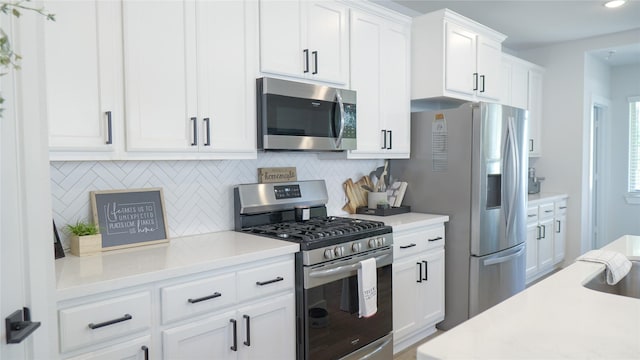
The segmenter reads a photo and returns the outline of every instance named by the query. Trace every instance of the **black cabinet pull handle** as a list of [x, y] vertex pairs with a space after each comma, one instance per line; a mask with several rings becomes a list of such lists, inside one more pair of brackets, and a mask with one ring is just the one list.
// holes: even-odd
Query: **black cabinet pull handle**
[[560, 206], [559, 209], [565, 209], [568, 207], [566, 206]]
[[95, 329], [111, 325], [132, 319], [132, 316], [129, 314], [125, 314], [123, 317], [111, 320], [96, 324], [92, 323], [88, 324], [89, 329]]
[[243, 318], [246, 319], [246, 341], [242, 342], [247, 346], [251, 346], [250, 341], [250, 316], [248, 315], [243, 315]]
[[542, 238], [546, 238], [546, 227], [545, 225], [541, 225], [541, 227], [543, 231], [543, 233]]
[[211, 144], [210, 124], [210, 118], [204, 118], [203, 120], [205, 124], [205, 131], [206, 139], [204, 145], [205, 146], [210, 146]]
[[277, 278], [270, 280], [262, 282], [259, 282], [261, 281], [256, 282], [256, 285], [262, 286], [270, 284], [281, 281], [285, 280], [283, 279], [285, 278], [281, 277], [278, 276]]
[[386, 148], [390, 150], [392, 149], [392, 130], [388, 130], [389, 138], [389, 146]]
[[233, 325], [233, 345], [229, 348], [233, 351], [237, 351], [237, 321], [234, 319], [230, 319], [230, 321]]
[[195, 117], [191, 117], [191, 119], [193, 127], [193, 141], [191, 144], [191, 146], [197, 146], [198, 141], [197, 140], [198, 133], [197, 130], [197, 118]]
[[561, 222], [560, 220], [556, 220], [558, 226], [557, 229], [556, 233], [560, 233], [561, 231]]
[[382, 135], [383, 139], [383, 144], [381, 148], [382, 149], [386, 149], [387, 145], [387, 130], [383, 130], [385, 129], [381, 130]]
[[314, 72], [311, 73], [314, 74], [314, 75], [318, 73], [318, 52], [313, 50], [312, 55], [314, 58]]
[[149, 360], [149, 349], [148, 347], [143, 345], [141, 348], [141, 349], [144, 353], [144, 358], [145, 360]]
[[438, 237], [430, 239], [428, 239], [428, 242], [431, 242], [440, 240], [444, 239], [442, 237], [438, 236]]
[[473, 73], [474, 81], [474, 86], [473, 90], [475, 91], [478, 90], [478, 73]]
[[540, 240], [542, 238], [541, 235], [541, 227], [539, 224], [537, 227], [538, 232], [537, 230], [538, 234], [537, 235], [537, 240]]
[[411, 243], [413, 244], [402, 246], [400, 246], [400, 249], [405, 249], [417, 246], [415, 243]]
[[308, 73], [309, 71], [309, 50], [304, 48], [303, 53], [305, 57], [305, 67], [303, 71], [303, 73]]
[[422, 282], [422, 263], [420, 262], [415, 263], [418, 265], [419, 269], [418, 274], [418, 278], [417, 282], [420, 283]]
[[534, 141], [533, 139], [529, 139], [529, 151], [532, 152], [534, 151]]
[[6, 338], [7, 344], [15, 344], [20, 343], [33, 333], [36, 329], [40, 327], [41, 322], [31, 321], [30, 310], [27, 306], [15, 311], [12, 314], [5, 318], [5, 322]]
[[105, 143], [108, 145], [112, 144], [112, 113], [111, 111], [107, 111], [105, 112], [107, 119], [107, 139]]
[[423, 280], [428, 281], [428, 261], [424, 261], [423, 259], [422, 264], [423, 262], [425, 266], [424, 267], [425, 272], [424, 270], [424, 272], [425, 276]]
[[214, 292], [216, 293], [210, 295], [199, 298], [194, 299], [190, 298], [188, 300], [189, 303], [196, 303], [212, 299], [216, 298], [221, 297], [222, 294], [218, 292]]
[[480, 92], [485, 92], [485, 75], [480, 75], [480, 77], [482, 84], [482, 90], [481, 88]]

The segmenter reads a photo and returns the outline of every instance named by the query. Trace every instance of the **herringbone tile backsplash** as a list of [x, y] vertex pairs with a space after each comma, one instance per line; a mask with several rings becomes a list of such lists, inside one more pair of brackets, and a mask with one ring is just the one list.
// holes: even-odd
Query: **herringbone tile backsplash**
[[[355, 181], [384, 163], [380, 160], [320, 160], [315, 153], [275, 152], [271, 153], [258, 153], [258, 160], [206, 161], [131, 161], [109, 162], [52, 162], [50, 167], [54, 221], [60, 230], [64, 225], [91, 218], [89, 192], [95, 190], [127, 189], [157, 187], [163, 188], [170, 236], [175, 237], [227, 230], [233, 230], [233, 185], [257, 182], [257, 167], [297, 167], [298, 180], [325, 179], [329, 193], [328, 212], [332, 215], [344, 214], [341, 208], [347, 201], [341, 184], [349, 177]], [[65, 248], [68, 248], [68, 235], [63, 231], [59, 231]]]

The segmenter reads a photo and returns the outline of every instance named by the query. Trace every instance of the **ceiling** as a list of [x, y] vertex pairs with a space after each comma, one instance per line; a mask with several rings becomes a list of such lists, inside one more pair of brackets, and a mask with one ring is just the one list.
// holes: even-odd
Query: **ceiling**
[[[603, 6], [604, 0], [562, 0], [558, 1], [544, 0], [504, 0], [500, 1], [466, 0], [433, 1], [429, 0], [373, 0], [379, 4], [411, 16], [415, 16], [444, 8], [447, 8], [500, 32], [508, 36], [503, 46], [516, 52], [557, 43], [603, 35], [640, 28], [640, 0], [630, 0], [620, 8], [608, 9]], [[640, 36], [637, 44], [618, 48], [604, 49], [592, 53], [614, 66], [640, 62]], [[610, 57], [608, 51], [615, 51]]]

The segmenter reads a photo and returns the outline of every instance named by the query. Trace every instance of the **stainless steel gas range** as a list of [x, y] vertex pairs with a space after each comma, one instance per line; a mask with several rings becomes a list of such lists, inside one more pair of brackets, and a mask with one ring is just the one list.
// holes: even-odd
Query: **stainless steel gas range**
[[[235, 230], [298, 243], [301, 249], [296, 255], [296, 301], [297, 359], [369, 359], [390, 360], [393, 356], [392, 323], [392, 229], [381, 222], [360, 220], [342, 217], [327, 216], [326, 204], [328, 197], [324, 179], [283, 183], [263, 184], [242, 184], [234, 187], [235, 219]], [[371, 317], [359, 317], [358, 280], [357, 270], [362, 260], [376, 258], [377, 302], [377, 312]]]

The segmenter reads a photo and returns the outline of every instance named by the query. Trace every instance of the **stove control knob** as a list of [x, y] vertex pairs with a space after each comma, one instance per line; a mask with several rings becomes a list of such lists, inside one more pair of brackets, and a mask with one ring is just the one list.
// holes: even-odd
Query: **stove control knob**
[[334, 258], [334, 254], [332, 250], [330, 249], [326, 249], [324, 252], [324, 258], [327, 259], [332, 259]]
[[353, 243], [352, 247], [352, 251], [355, 252], [360, 252], [361, 250], [361, 244], [359, 243]]
[[384, 245], [384, 238], [380, 237], [379, 236], [376, 240], [377, 246], [380, 247]]
[[373, 238], [368, 241], [369, 248], [376, 248], [377, 246], [376, 239]]
[[337, 246], [336, 248], [335, 246], [334, 252], [336, 257], [342, 257], [344, 254], [344, 247], [342, 246]]

